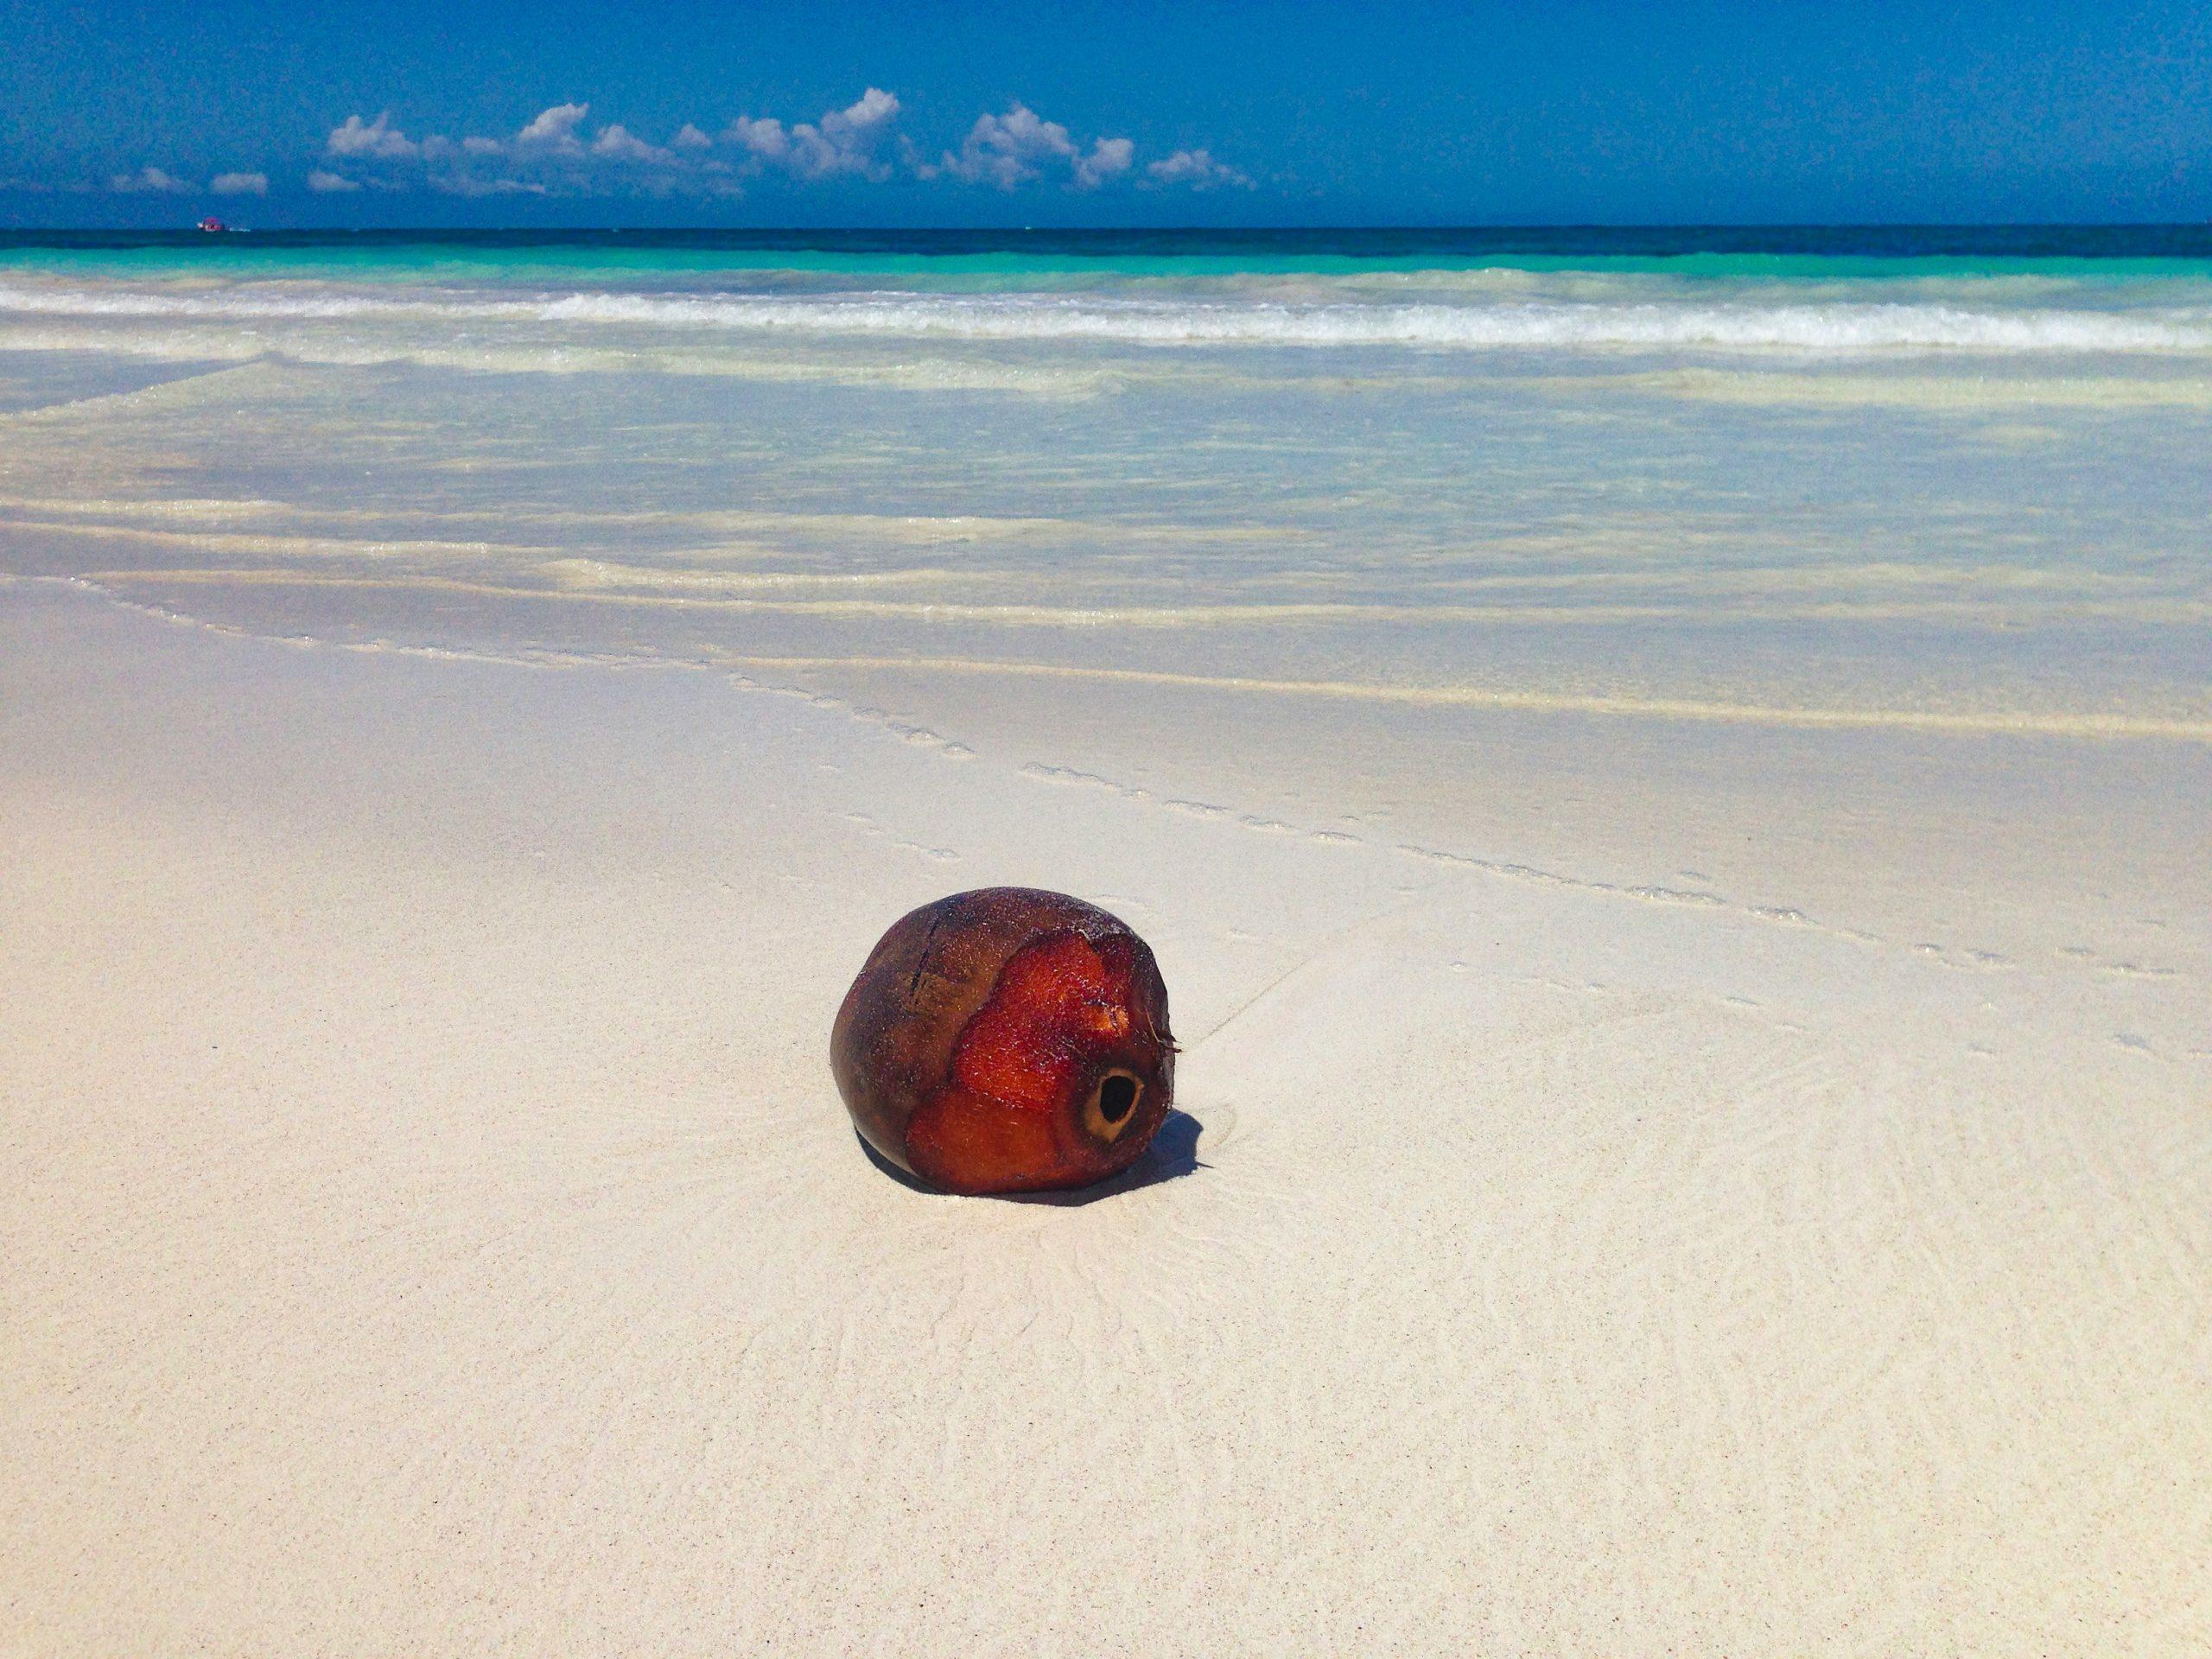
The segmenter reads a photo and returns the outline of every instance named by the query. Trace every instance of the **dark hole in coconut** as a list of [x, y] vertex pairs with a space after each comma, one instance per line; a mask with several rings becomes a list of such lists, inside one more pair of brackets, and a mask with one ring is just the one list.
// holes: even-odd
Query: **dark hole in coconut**
[[1119, 1123], [1128, 1115], [1135, 1104], [1140, 1090], [1137, 1080], [1126, 1075], [1116, 1074], [1107, 1077], [1101, 1086], [1099, 1103], [1101, 1116], [1109, 1123]]

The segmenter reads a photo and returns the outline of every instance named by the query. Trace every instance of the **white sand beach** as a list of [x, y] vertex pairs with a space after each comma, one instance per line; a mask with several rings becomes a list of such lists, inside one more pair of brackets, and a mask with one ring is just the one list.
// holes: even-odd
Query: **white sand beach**
[[[2160, 868], [2115, 911], [2080, 865], [1949, 892], [1945, 928], [1884, 933], [1714, 893], [1608, 881], [1595, 865], [1485, 867], [1057, 779], [855, 712], [689, 668], [556, 667], [275, 643], [156, 619], [58, 583], [0, 588], [0, 1097], [6, 1099], [0, 1394], [0, 1640], [26, 1653], [2191, 1652], [2212, 1637], [2206, 1263], [2212, 1256], [2202, 866]], [[1053, 882], [1109, 904], [1157, 947], [1185, 1046], [1176, 1119], [1136, 1179], [1068, 1204], [939, 1198], [891, 1182], [862, 1156], [826, 1076], [828, 1015], [880, 925], [938, 892], [995, 881]]]
[[[2205, 385], [2178, 301], [2024, 282], [1881, 291], [1513, 272], [1129, 282], [1039, 342], [1065, 297], [931, 288], [885, 306], [772, 272], [773, 326], [714, 293], [557, 296], [570, 276], [149, 275], [16, 272], [0, 309], [0, 1649], [27, 1655], [2199, 1655], [2212, 1649], [2212, 581], [2203, 547]], [[1180, 1042], [1175, 1116], [1128, 1177], [1054, 1200], [953, 1199], [893, 1181], [862, 1154], [826, 1063], [837, 1000], [881, 930], [915, 904], [1001, 882], [1068, 890], [1122, 915], [1157, 951]]]

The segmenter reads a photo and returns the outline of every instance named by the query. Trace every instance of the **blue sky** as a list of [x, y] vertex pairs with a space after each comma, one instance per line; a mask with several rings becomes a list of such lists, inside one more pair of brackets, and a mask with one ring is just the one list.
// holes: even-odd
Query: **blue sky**
[[1524, 3], [1380, 6], [1033, 3], [1015, 6], [480, 3], [306, 6], [222, 0], [197, 4], [0, 0], [0, 223], [173, 225], [211, 210], [253, 225], [978, 225], [2201, 219], [2212, 216], [2212, 5], [2005, 4]]

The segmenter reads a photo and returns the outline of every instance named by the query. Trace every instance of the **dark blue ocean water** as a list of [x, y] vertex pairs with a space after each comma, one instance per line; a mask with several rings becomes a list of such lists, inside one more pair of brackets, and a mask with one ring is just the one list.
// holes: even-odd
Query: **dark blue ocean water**
[[855, 272], [944, 269], [1004, 275], [1101, 268], [1137, 276], [1505, 266], [1667, 271], [1682, 276], [1872, 278], [1893, 275], [2069, 274], [2089, 266], [2107, 274], [2156, 274], [2212, 265], [2212, 224], [2099, 226], [1584, 226], [1232, 230], [382, 230], [345, 232], [259, 229], [217, 236], [193, 231], [0, 231], [0, 253], [13, 264], [92, 263], [151, 273], [180, 263], [202, 268], [350, 270], [360, 274], [414, 266], [543, 267], [628, 273], [771, 267]]

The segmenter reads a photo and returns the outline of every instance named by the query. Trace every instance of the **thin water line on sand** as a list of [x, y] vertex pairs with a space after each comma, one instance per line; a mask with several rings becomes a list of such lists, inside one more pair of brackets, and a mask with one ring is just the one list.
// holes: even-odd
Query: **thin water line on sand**
[[[2212, 745], [2212, 721], [2116, 714], [2051, 714], [1775, 706], [1682, 698], [1643, 698], [1458, 686], [1391, 685], [1380, 683], [1198, 675], [1175, 671], [936, 657], [768, 655], [715, 652], [702, 659], [703, 665], [805, 671], [828, 670], [964, 674], [1125, 684], [1235, 694], [1309, 697], [1426, 708], [1464, 708], [1492, 711], [1640, 718], [1815, 729], [1898, 730], [1960, 735], [2157, 741]], [[405, 585], [555, 601], [597, 598], [434, 578]], [[101, 578], [159, 582], [164, 573], [104, 572], [61, 579], [125, 604]], [[299, 586], [388, 588], [393, 584], [373, 579], [300, 577]], [[704, 601], [750, 609], [798, 609], [753, 601]], [[702, 601], [644, 597], [637, 602], [684, 606]], [[146, 605], [150, 614], [182, 615]]]
[[[1346, 622], [1583, 626], [1679, 620], [1690, 613], [1688, 602], [1463, 605], [1317, 601], [1134, 606], [741, 596], [735, 594], [613, 592], [571, 582], [545, 588], [426, 574], [369, 576], [274, 569], [170, 567], [80, 572], [94, 582], [457, 593], [495, 599], [631, 607], [1084, 629], [1118, 627], [1158, 629]], [[539, 557], [558, 550], [490, 543], [365, 542], [57, 524], [55, 531], [84, 537], [161, 542], [210, 551], [322, 552], [338, 557], [394, 554], [504, 554]], [[1848, 621], [1940, 621], [1956, 626], [2012, 628], [2022, 620], [1975, 600], [1926, 600], [1880, 603], [1815, 601], [1761, 605], [1704, 603], [1694, 613], [1702, 622]], [[2064, 620], [2126, 620], [2150, 626], [2194, 626], [2212, 621], [2212, 603], [2177, 598], [2152, 601], [2069, 600]], [[891, 573], [747, 573], [724, 577], [687, 572], [640, 571], [616, 580], [760, 588], [886, 580]], [[594, 566], [594, 561], [568, 559], [546, 563], [547, 569]], [[1357, 683], [1236, 681], [1252, 686]], [[959, 573], [960, 581], [991, 580], [994, 573]], [[921, 659], [933, 664], [977, 659]], [[1686, 705], [1720, 709], [1753, 705]], [[1584, 712], [1627, 712], [1592, 707]]]
[[1096, 681], [1213, 691], [1309, 696], [1425, 707], [1462, 707], [1500, 711], [1607, 715], [1838, 729], [1897, 729], [1977, 735], [2153, 739], [2212, 745], [2212, 721], [2119, 715], [2050, 715], [1778, 707], [1672, 698], [1642, 699], [1593, 695], [1514, 691], [1469, 687], [1398, 686], [1370, 683], [1200, 676], [1171, 671], [934, 658], [748, 656], [717, 654], [712, 660], [719, 665], [775, 669], [943, 672]]
[[[1048, 784], [1091, 785], [1162, 811], [1185, 811], [1252, 833], [1287, 834], [1312, 843], [1414, 861], [1452, 872], [1643, 904], [1703, 910], [1739, 922], [1811, 932], [1836, 941], [1925, 957], [1944, 967], [1990, 972], [2015, 965], [1997, 952], [1910, 942], [1824, 922], [1791, 906], [1747, 903], [1713, 893], [1617, 883], [1410, 842], [1377, 842], [1356, 835], [1306, 828], [1203, 804], [1161, 798], [1150, 791], [1088, 772], [1033, 763], [1012, 769], [1013, 775]], [[309, 636], [267, 635], [123, 597], [85, 578], [74, 576], [10, 576], [0, 572], [0, 586], [57, 586], [91, 595], [114, 607], [177, 627], [273, 645], [537, 670], [676, 671], [718, 674], [734, 689], [798, 701], [953, 760], [972, 759], [969, 747], [840, 697], [797, 686], [772, 684], [727, 671], [748, 659], [724, 658], [706, 661], [555, 652], [511, 652], [412, 645], [391, 640], [336, 641]], [[2109, 961], [2083, 951], [2079, 965], [2088, 972], [2169, 976], [2172, 970]]]

